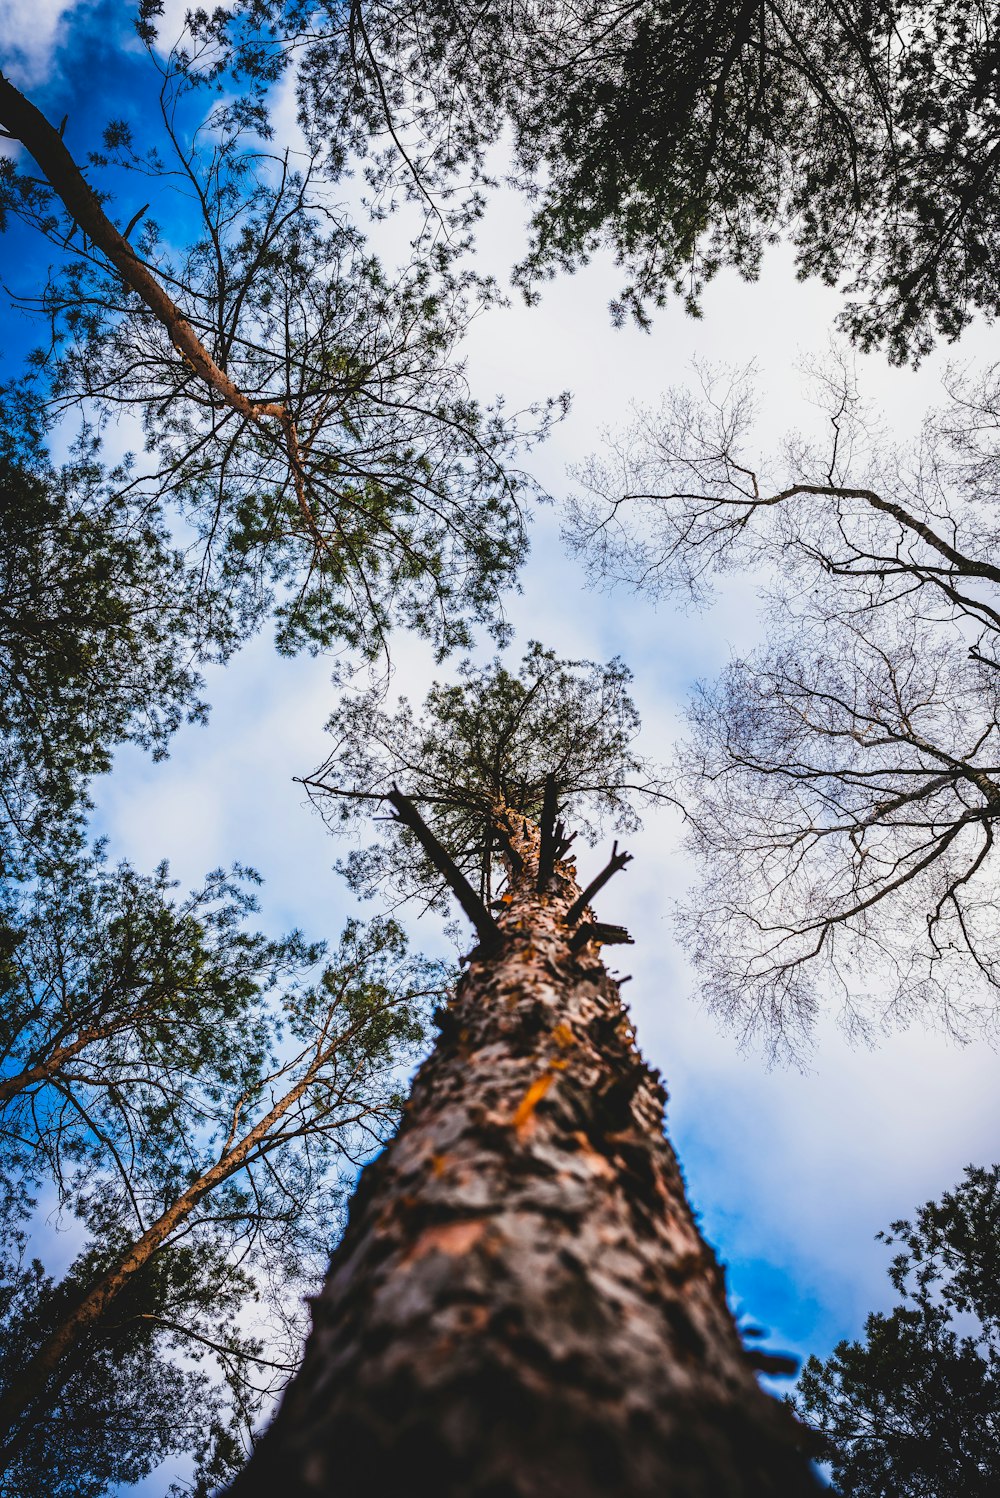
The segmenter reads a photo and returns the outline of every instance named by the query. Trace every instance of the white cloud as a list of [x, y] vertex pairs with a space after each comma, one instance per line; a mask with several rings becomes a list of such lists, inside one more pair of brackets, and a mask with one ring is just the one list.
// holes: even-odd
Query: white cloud
[[[186, 21], [188, 13], [193, 9], [200, 8], [192, 4], [192, 0], [164, 0], [162, 12], [156, 21], [156, 39], [153, 50], [165, 57], [184, 40], [187, 29]], [[208, 10], [230, 11], [233, 7], [234, 0], [217, 0]]]
[[88, 0], [0, 0], [0, 47], [2, 51], [4, 70], [15, 84], [30, 87], [44, 81], [49, 73], [65, 19], [70, 13], [84, 8]]

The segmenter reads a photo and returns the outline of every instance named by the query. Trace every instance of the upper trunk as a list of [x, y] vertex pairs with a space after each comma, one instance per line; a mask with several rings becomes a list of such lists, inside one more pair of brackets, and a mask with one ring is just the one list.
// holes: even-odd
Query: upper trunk
[[437, 1047], [417, 1075], [398, 1136], [361, 1177], [346, 1232], [317, 1301], [304, 1363], [233, 1496], [335, 1494], [341, 1498], [649, 1498], [774, 1498], [817, 1492], [790, 1414], [760, 1390], [726, 1305], [722, 1271], [695, 1227], [675, 1157], [663, 1134], [664, 1088], [636, 1050], [627, 1014], [592, 941], [571, 949], [565, 915], [579, 895], [570, 864], [558, 863], [544, 893], [537, 893], [538, 837], [518, 822], [499, 952], [475, 954], [441, 1023]]

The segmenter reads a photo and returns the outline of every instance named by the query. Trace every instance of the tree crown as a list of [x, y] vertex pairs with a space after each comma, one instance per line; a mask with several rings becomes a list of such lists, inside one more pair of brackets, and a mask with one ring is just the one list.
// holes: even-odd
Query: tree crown
[[[394, 712], [383, 708], [378, 689], [347, 700], [329, 722], [336, 746], [326, 762], [305, 781], [314, 800], [335, 829], [357, 826], [397, 785], [420, 809], [457, 865], [487, 899], [505, 858], [497, 811], [540, 820], [547, 776], [553, 776], [562, 815], [592, 841], [606, 822], [623, 829], [638, 825], [636, 807], [663, 795], [658, 771], [634, 748], [640, 720], [627, 688], [632, 675], [618, 658], [606, 664], [566, 660], [533, 641], [515, 671], [498, 658], [483, 667], [464, 662], [453, 685], [434, 684], [418, 714], [404, 698]], [[444, 889], [412, 835], [405, 830], [391, 842], [356, 851], [341, 865], [352, 887], [367, 893], [382, 885], [402, 896], [419, 892], [432, 906], [444, 897]]]
[[841, 1341], [825, 1363], [812, 1356], [803, 1369], [796, 1402], [800, 1411], [827, 1436], [837, 1490], [849, 1498], [922, 1498], [927, 1493], [988, 1498], [1000, 1478], [1000, 1437], [996, 1417], [1000, 1387], [1000, 1258], [1000, 1167], [968, 1167], [956, 1190], [922, 1206], [914, 1221], [898, 1221], [880, 1239], [900, 1249], [888, 1271], [902, 1302], [888, 1314], [874, 1313], [867, 1318], [864, 1343]]

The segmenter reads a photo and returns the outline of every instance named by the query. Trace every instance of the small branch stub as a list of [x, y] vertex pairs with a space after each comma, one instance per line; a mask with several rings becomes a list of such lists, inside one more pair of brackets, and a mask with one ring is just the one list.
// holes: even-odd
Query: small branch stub
[[599, 922], [587, 922], [580, 925], [568, 940], [571, 951], [577, 951], [589, 942], [596, 942], [604, 945], [633, 944], [633, 938], [623, 926]]

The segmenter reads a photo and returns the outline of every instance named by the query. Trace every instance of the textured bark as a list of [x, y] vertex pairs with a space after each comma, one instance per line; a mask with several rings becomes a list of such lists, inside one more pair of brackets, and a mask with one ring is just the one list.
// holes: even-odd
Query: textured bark
[[399, 1134], [361, 1177], [347, 1230], [315, 1306], [305, 1360], [272, 1426], [232, 1491], [234, 1498], [330, 1496], [342, 1498], [660, 1498], [780, 1498], [818, 1492], [789, 1411], [761, 1392], [726, 1305], [722, 1270], [697, 1231], [674, 1154], [663, 1134], [664, 1089], [637, 1052], [626, 1011], [592, 941], [572, 953], [565, 915], [580, 895], [569, 864], [559, 863], [543, 895], [535, 891], [539, 852], [530, 830], [511, 820], [507, 829], [521, 862], [499, 921], [505, 940], [498, 955], [474, 956], [441, 1025], [437, 1047], [416, 1077]]

